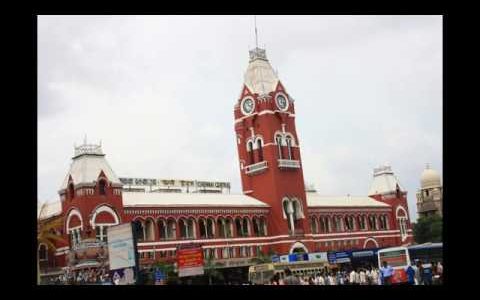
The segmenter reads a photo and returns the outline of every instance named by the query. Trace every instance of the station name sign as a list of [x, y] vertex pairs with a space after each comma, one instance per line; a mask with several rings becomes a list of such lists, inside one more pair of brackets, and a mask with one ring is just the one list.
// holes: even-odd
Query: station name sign
[[162, 179], [137, 178], [118, 178], [124, 185], [145, 186], [171, 187], [186, 187], [209, 188], [230, 188], [230, 182], [203, 181], [191, 180]]

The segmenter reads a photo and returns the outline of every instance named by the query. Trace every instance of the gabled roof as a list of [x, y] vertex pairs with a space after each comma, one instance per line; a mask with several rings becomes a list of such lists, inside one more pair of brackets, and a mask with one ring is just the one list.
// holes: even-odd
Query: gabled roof
[[46, 202], [38, 206], [37, 213], [37, 218], [40, 220], [46, 219], [55, 216], [60, 215], [62, 210], [61, 209], [61, 203], [60, 201], [56, 201], [54, 202]]
[[370, 197], [366, 196], [323, 196], [316, 193], [306, 193], [307, 197], [307, 203], [308, 207], [350, 207], [354, 208], [363, 207], [390, 207], [389, 205], [378, 201]]
[[268, 94], [270, 92], [275, 91], [279, 80], [277, 76], [269, 62], [266, 57], [265, 50], [260, 48], [256, 48], [250, 51], [250, 60], [244, 79], [245, 84], [252, 93], [260, 95]]
[[126, 207], [151, 207], [155, 206], [168, 207], [200, 207], [204, 206], [211, 207], [269, 207], [267, 204], [249, 196], [237, 194], [232, 194], [210, 193], [206, 194], [198, 193], [177, 193], [133, 192], [123, 192], [123, 205]]
[[69, 170], [60, 188], [60, 190], [66, 189], [68, 185], [69, 176], [72, 176], [73, 183], [76, 185], [79, 184], [91, 184], [95, 182], [102, 171], [103, 171], [108, 180], [116, 184], [122, 184], [106, 160], [104, 155], [84, 154], [77, 157], [74, 157]]

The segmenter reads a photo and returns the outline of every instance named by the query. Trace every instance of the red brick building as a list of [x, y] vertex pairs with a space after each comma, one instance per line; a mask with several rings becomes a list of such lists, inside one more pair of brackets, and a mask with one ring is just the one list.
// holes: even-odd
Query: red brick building
[[60, 201], [40, 206], [38, 217], [40, 223], [62, 218], [63, 226], [56, 231], [66, 240], [54, 252], [39, 244], [41, 269], [66, 266], [70, 250], [87, 238], [105, 241], [107, 226], [133, 221], [141, 224], [138, 248], [141, 255], [140, 262], [146, 266], [154, 261], [174, 259], [177, 245], [184, 243], [196, 243], [202, 245], [205, 255], [229, 266], [251, 264], [250, 259], [261, 253], [287, 254], [296, 251], [314, 252], [394, 246], [411, 243], [412, 237], [408, 214], [407, 195], [388, 165], [375, 169], [370, 190], [366, 196], [322, 196], [314, 191], [307, 191], [304, 182], [299, 138], [295, 128], [295, 102], [278, 78], [270, 64], [263, 49], [256, 48], [250, 52], [250, 60], [242, 90], [234, 106], [234, 126], [236, 134], [243, 193], [238, 195], [227, 193], [207, 193], [166, 190], [140, 191], [129, 188], [119, 179], [105, 158], [100, 145], [83, 145], [76, 147], [71, 166], [59, 191]]

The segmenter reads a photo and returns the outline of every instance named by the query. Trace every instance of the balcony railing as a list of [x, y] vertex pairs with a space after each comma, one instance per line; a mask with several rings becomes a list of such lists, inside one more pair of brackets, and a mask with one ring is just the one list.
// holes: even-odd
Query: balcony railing
[[279, 168], [288, 169], [296, 169], [300, 168], [300, 161], [296, 160], [282, 159], [278, 159], [278, 166]]
[[268, 168], [267, 161], [261, 161], [261, 162], [249, 165], [245, 167], [245, 173], [249, 175], [251, 175], [263, 172], [264, 171]]

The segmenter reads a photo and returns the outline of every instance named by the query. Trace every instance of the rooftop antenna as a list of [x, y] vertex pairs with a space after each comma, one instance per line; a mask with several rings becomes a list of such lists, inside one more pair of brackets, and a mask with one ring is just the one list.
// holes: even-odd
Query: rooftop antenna
[[256, 15], [254, 15], [254, 18], [255, 32], [256, 48], [258, 48], [258, 35], [256, 21]]

